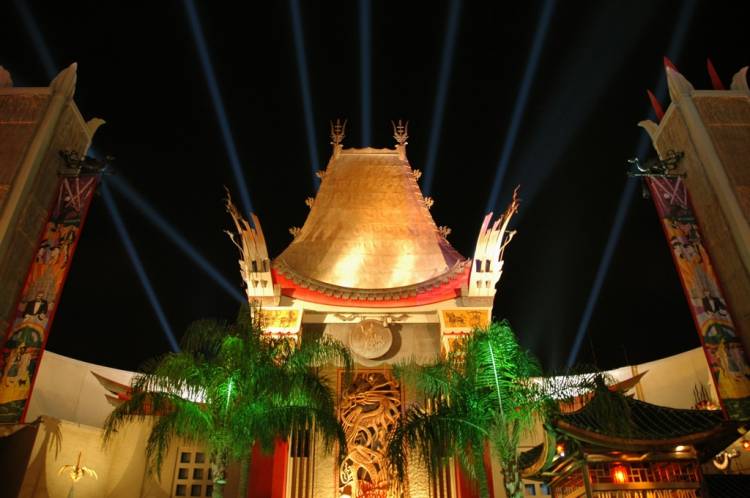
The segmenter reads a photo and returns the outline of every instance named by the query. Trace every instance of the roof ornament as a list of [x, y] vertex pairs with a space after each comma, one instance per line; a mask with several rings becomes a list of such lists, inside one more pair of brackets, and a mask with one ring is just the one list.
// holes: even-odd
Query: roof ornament
[[438, 231], [441, 237], [445, 239], [447, 239], [448, 235], [452, 232], [451, 228], [447, 226], [440, 226], [439, 228], [438, 226]]
[[475, 297], [494, 297], [497, 283], [501, 277], [504, 263], [504, 251], [516, 232], [507, 229], [511, 219], [518, 210], [519, 204], [518, 190], [516, 186], [511, 203], [498, 219], [493, 222], [493, 213], [491, 212], [486, 215], [478, 237], [474, 257], [474, 263], [469, 278], [468, 296]]
[[393, 127], [394, 133], [393, 137], [396, 141], [398, 145], [403, 146], [407, 145], [408, 133], [408, 120], [404, 123], [399, 118], [398, 123], [391, 121]]
[[347, 122], [345, 118], [342, 123], [341, 118], [337, 118], [335, 122], [330, 122], [330, 132], [331, 144], [335, 147], [341, 145], [345, 136], [345, 129]]
[[413, 169], [412, 171], [412, 175], [415, 181], [417, 181], [421, 178], [422, 174], [422, 171], [418, 169]]
[[434, 199], [431, 197], [425, 197], [424, 200], [424, 205], [425, 205], [427, 209], [431, 209], [431, 208], [434, 204]]
[[299, 227], [293, 226], [288, 229], [289, 233], [291, 234], [293, 238], [296, 238], [301, 232], [301, 228]]
[[305, 201], [305, 203], [308, 207], [308, 208], [312, 209], [315, 199], [312, 197], [307, 197]]
[[280, 289], [278, 285], [274, 285], [266, 243], [259, 219], [251, 212], [252, 225], [245, 219], [233, 203], [228, 188], [226, 192], [225, 206], [235, 225], [235, 232], [225, 230], [231, 241], [240, 251], [239, 267], [248, 301], [252, 303], [277, 306], [280, 298]]

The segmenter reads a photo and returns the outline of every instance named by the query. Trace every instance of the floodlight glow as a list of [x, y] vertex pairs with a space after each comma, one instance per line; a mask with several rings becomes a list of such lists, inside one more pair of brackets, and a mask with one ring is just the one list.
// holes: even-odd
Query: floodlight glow
[[318, 153], [317, 146], [317, 138], [308, 73], [307, 63], [304, 48], [304, 36], [301, 19], [299, 0], [290, 0], [290, 7], [292, 22], [294, 43], [304, 110], [305, 127], [306, 129], [309, 158], [313, 182], [313, 188], [317, 189], [320, 181], [316, 174], [319, 169]]
[[38, 56], [48, 78], [51, 79], [56, 75], [56, 66], [53, 61], [53, 58], [41, 32], [32, 13], [24, 0], [14, 0], [14, 3], [24, 25], [31, 39]]
[[245, 299], [240, 291], [233, 285], [194, 248], [151, 204], [122, 179], [114, 175], [108, 178], [113, 187], [121, 194], [170, 240], [220, 287], [240, 303], [244, 303]]
[[491, 212], [496, 211], [503, 182], [513, 150], [536, 72], [554, 9], [556, 0], [546, 0], [543, 7], [536, 29], [527, 65], [524, 72], [506, 136], [504, 142], [485, 212]]
[[185, 7], [188, 19], [210, 95], [217, 118], [222, 137], [239, 192], [240, 200], [246, 216], [253, 212], [253, 209], [247, 185], [226, 112], [205, 39], [201, 27], [197, 11], [192, 0], [184, 0]]
[[371, 104], [372, 104], [371, 89], [371, 4], [370, 0], [359, 0], [360, 62], [361, 93], [362, 135], [361, 145], [364, 147], [371, 146], [372, 137], [371, 126], [372, 117]]
[[172, 350], [178, 352], [180, 349], [171, 327], [168, 322], [157, 296], [147, 275], [140, 258], [125, 225], [114, 200], [105, 180], [101, 184], [102, 196], [116, 230], [121, 240], [135, 271], [138, 278], [145, 292], [167, 340]]
[[[567, 361], [567, 367], [570, 368], [576, 361], [583, 339], [586, 335], [591, 318], [598, 302], [602, 287], [608, 273], [613, 255], [620, 238], [622, 228], [634, 196], [637, 184], [636, 179], [628, 178], [620, 198], [614, 219], [603, 254], [597, 269], [594, 282], [585, 307], [583, 315], [575, 336], [574, 343]], [[683, 4], [677, 20], [667, 53], [672, 60], [676, 60], [682, 50], [686, 33], [695, 9], [696, 1], [692, 0]], [[650, 138], [642, 131], [636, 151], [636, 157], [644, 157], [648, 151], [650, 144]], [[667, 91], [667, 81], [662, 70], [656, 90], [656, 98], [660, 101], [665, 98]]]
[[428, 145], [428, 152], [424, 169], [424, 178], [422, 182], [422, 190], [425, 195], [430, 195], [433, 181], [437, 153], [440, 141], [445, 104], [453, 60], [460, 16], [461, 0], [451, 0], [448, 16], [448, 26], [444, 41], [438, 80], [438, 85], [430, 130]]

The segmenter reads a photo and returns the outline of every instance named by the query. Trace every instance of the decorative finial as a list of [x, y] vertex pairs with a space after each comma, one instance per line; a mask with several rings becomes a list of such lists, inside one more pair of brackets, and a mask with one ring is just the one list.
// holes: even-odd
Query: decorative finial
[[453, 231], [447, 226], [441, 226], [437, 228], [439, 233], [444, 239], [447, 239], [448, 235]]
[[396, 141], [398, 145], [404, 146], [408, 144], [407, 140], [408, 138], [408, 120], [403, 124], [402, 120], [398, 120], [398, 124], [391, 120], [393, 126], [394, 134], [393, 136]]
[[343, 123], [340, 118], [337, 118], [335, 122], [336, 123], [330, 122], [330, 132], [331, 144], [335, 147], [342, 144], [343, 140], [345, 137], [345, 128], [348, 120], [343, 120]]
[[312, 209], [314, 202], [315, 199], [312, 197], [307, 197], [305, 201], [305, 203], [308, 207], [308, 208]]
[[417, 181], [421, 178], [422, 174], [422, 171], [418, 169], [413, 169], [412, 171], [412, 175], [415, 180], [416, 181]]
[[434, 202], [434, 199], [431, 197], [425, 197], [424, 199], [424, 203], [427, 208], [428, 209], [429, 209], [433, 206]]
[[291, 237], [296, 238], [300, 233], [302, 228], [294, 226], [289, 228], [289, 233], [293, 236]]

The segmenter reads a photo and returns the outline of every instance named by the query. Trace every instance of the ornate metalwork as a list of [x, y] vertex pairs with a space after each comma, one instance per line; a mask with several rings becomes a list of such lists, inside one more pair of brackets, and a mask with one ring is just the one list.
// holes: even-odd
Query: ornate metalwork
[[387, 470], [385, 456], [388, 432], [394, 427], [401, 413], [401, 396], [399, 383], [384, 372], [367, 371], [356, 373], [352, 382], [342, 393], [341, 412], [341, 420], [346, 436], [349, 453], [344, 458], [339, 469], [339, 492], [357, 498], [389, 498], [396, 496], [393, 491], [395, 485], [390, 480]]
[[107, 155], [103, 160], [80, 154], [76, 151], [70, 150], [61, 150], [59, 153], [66, 165], [59, 167], [58, 174], [62, 177], [76, 178], [82, 174], [87, 175], [95, 175], [104, 173], [108, 173], [108, 166], [115, 158]]
[[404, 123], [399, 119], [397, 123], [393, 121], [392, 122], [394, 133], [393, 137], [396, 141], [398, 145], [404, 146], [408, 144], [407, 140], [408, 138], [408, 120]]
[[343, 123], [340, 118], [337, 118], [335, 122], [336, 123], [330, 122], [330, 132], [331, 144], [335, 147], [342, 144], [343, 140], [345, 137], [345, 128], [348, 120], [343, 120]]
[[647, 160], [643, 165], [637, 157], [628, 160], [629, 166], [627, 173], [628, 177], [656, 177], [669, 178], [684, 177], [685, 173], [675, 173], [680, 160], [684, 157], [684, 152], [677, 152], [670, 150], [663, 159], [655, 158]]

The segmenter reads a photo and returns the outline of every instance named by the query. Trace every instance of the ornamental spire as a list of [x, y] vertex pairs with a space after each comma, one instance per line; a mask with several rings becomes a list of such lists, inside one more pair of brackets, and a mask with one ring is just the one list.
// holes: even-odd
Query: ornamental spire
[[408, 120], [404, 123], [399, 118], [398, 123], [391, 121], [393, 128], [394, 132], [393, 136], [399, 146], [404, 146], [408, 144], [407, 140], [408, 138]]
[[341, 145], [345, 136], [345, 129], [347, 122], [346, 118], [342, 123], [341, 118], [337, 118], [335, 122], [330, 122], [330, 132], [331, 144], [335, 148], [340, 145]]

